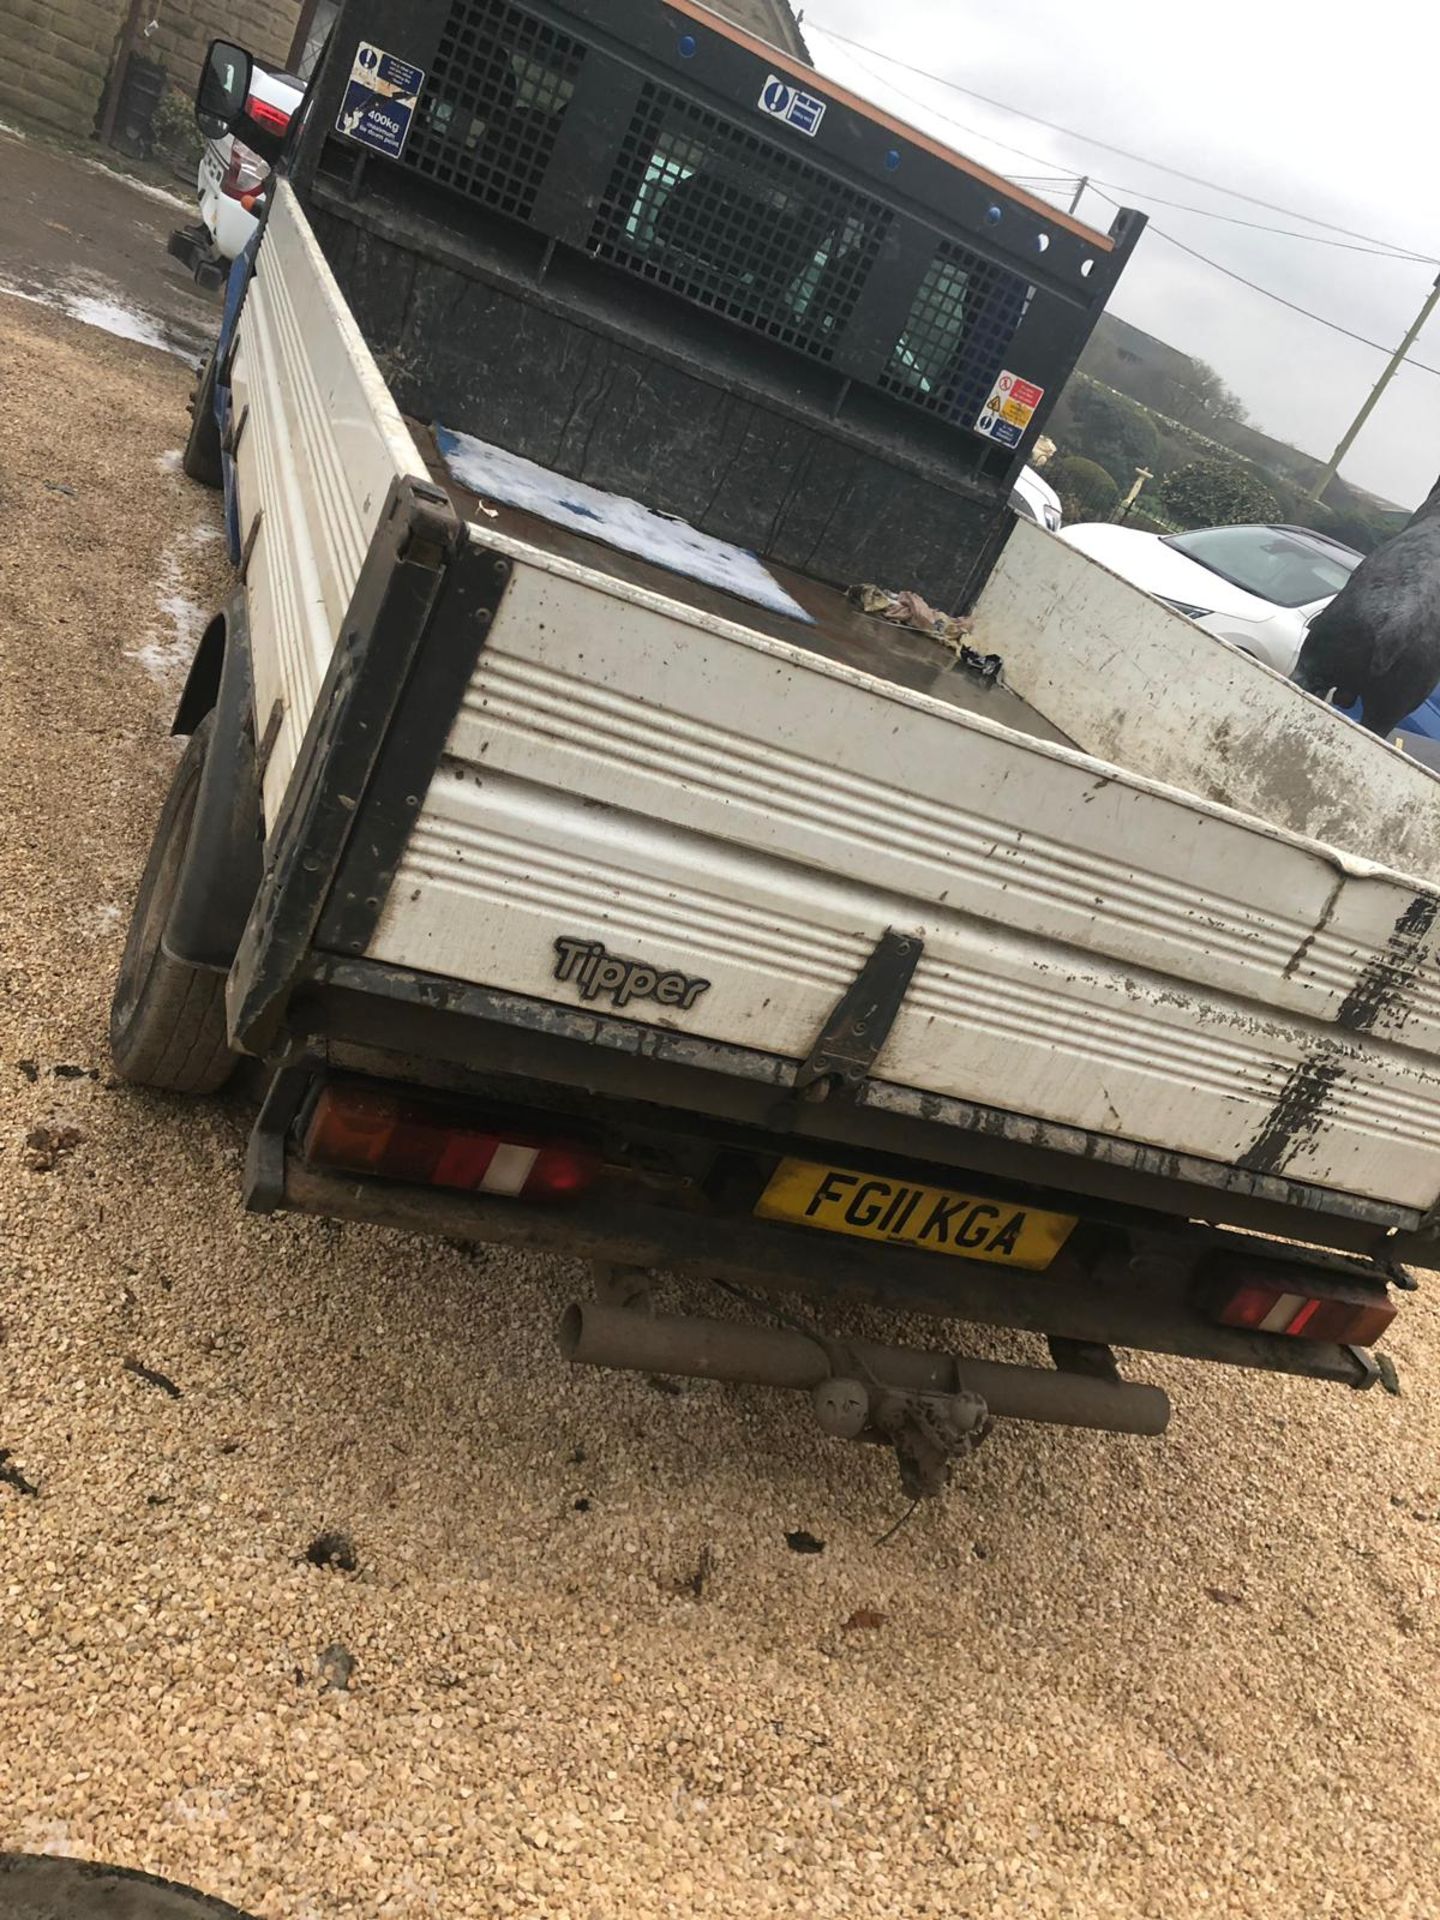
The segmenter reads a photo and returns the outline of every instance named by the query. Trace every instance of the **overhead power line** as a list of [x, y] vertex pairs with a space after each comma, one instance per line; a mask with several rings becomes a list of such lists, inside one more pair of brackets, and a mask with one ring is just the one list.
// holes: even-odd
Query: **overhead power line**
[[[1393, 349], [1356, 332], [1283, 296], [1203, 253], [1151, 222], [1146, 230], [1206, 266], [1259, 295], [1285, 307], [1296, 314], [1370, 349], [1388, 355]], [[1041, 157], [965, 125], [946, 113], [925, 103], [911, 103], [945, 124], [974, 137], [988, 140], [992, 144], [1033, 163], [1044, 165], [1048, 162]], [[1088, 185], [1101, 199], [1118, 208], [1122, 203], [1112, 197], [1115, 192], [1141, 199], [1157, 197], [1111, 183], [1100, 183], [1090, 180]], [[1440, 377], [1440, 369], [1408, 357], [1404, 363], [1432, 376]], [[1310, 240], [1317, 244], [1343, 247], [1345, 242], [1327, 239], [1319, 235], [1292, 234], [1296, 238]], [[1440, 265], [1440, 261], [1431, 260], [1419, 255], [1394, 255], [1387, 251], [1383, 257], [1398, 257], [1417, 264]], [[1165, 204], [1185, 212], [1201, 212], [1205, 210], [1180, 207], [1176, 203], [1157, 200], [1157, 204]], [[889, 85], [863, 58], [860, 62], [872, 76]], [[863, 54], [875, 50], [859, 47], [857, 43], [846, 41], [849, 46]], [[1291, 230], [1264, 228], [1260, 230], [1285, 233]], [[1217, 213], [1216, 218], [1225, 219], [1229, 217]], [[1236, 220], [1236, 224], [1247, 225], [1251, 223]], [[845, 37], [832, 34], [837, 40]]]
[[[917, 101], [916, 107], [947, 126], [1033, 164], [1052, 169], [1055, 164], [1053, 156], [1041, 156], [1027, 151], [982, 130], [971, 127], [939, 109]], [[857, 62], [871, 78], [883, 87], [893, 87], [894, 83], [862, 57]], [[1065, 177], [1063, 184], [1068, 187], [1074, 185], [1079, 176], [1072, 175]], [[1015, 184], [1022, 184], [1021, 176], [1010, 175]], [[1047, 180], [1058, 176], [1046, 175]]]
[[[1035, 176], [1010, 174], [1013, 184], [1031, 188], [1054, 185], [1068, 191], [1083, 179], [1085, 185], [1100, 192], [1101, 199], [1110, 197], [1102, 189], [1126, 196], [1126, 202], [1144, 201], [1220, 222], [1298, 240], [1315, 245], [1430, 266], [1440, 266], [1440, 258], [1394, 250], [1381, 244], [1367, 244], [1250, 221], [1235, 215], [1165, 199], [1145, 189], [1075, 174]], [[1048, 159], [1019, 148], [983, 130], [974, 128], [928, 103], [916, 101], [913, 107], [959, 132], [988, 143], [1033, 164], [1046, 165]], [[864, 59], [859, 62], [873, 79], [884, 85], [894, 85]], [[1123, 204], [1111, 199], [1112, 206]]]
[[1319, 218], [1202, 177], [1017, 107], [852, 38], [807, 16], [807, 28], [814, 28], [854, 52], [871, 55], [900, 70], [1067, 137], [1204, 188], [1355, 241], [1363, 241], [1396, 256], [1429, 264], [1438, 263], [1412, 249]]
[[[1151, 223], [1147, 231], [1229, 279], [1311, 321], [1366, 347], [1390, 355], [1395, 349], [1371, 339], [1301, 305], [1211, 258], [1165, 230]], [[1407, 357], [1405, 364], [1440, 378], [1440, 369]], [[1108, 194], [1095, 189], [1110, 204], [1119, 206]]]
[[1297, 239], [1305, 242], [1407, 263], [1440, 266], [1440, 258], [1395, 251], [1387, 247], [1369, 245], [1249, 220], [1222, 212], [1162, 198], [1146, 189], [1095, 179], [1092, 175], [1086, 183], [1098, 191], [1107, 188], [1130, 199], [1148, 200], [1156, 205], [1264, 233]]

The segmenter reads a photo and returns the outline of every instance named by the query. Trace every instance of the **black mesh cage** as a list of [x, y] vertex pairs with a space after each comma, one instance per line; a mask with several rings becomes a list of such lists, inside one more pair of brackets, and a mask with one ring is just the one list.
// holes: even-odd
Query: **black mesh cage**
[[[706, 532], [833, 585], [867, 577], [913, 585], [935, 604], [963, 609], [1005, 536], [1008, 493], [1145, 223], [1126, 213], [1102, 236], [686, 0], [345, 0], [289, 167], [346, 296], [404, 411], [483, 438], [552, 469], [675, 515]], [[353, 116], [361, 46], [380, 49], [424, 75], [412, 119], [392, 115], [378, 133]]]
[[890, 359], [878, 382], [882, 388], [958, 424], [971, 425], [986, 402], [1035, 289], [1021, 278], [957, 244], [944, 241], [936, 251]]
[[428, 87], [406, 151], [406, 162], [423, 175], [461, 191], [505, 215], [528, 219], [551, 161], [558, 132], [584, 58], [583, 44], [504, 0], [457, 0], [441, 39]]
[[646, 84], [590, 238], [591, 251], [764, 335], [824, 360], [832, 358], [891, 221], [888, 210], [774, 144], [667, 90]]
[[[951, 426], [973, 427], [1036, 291], [1027, 276], [955, 240], [938, 238], [907, 319], [879, 339], [857, 340], [852, 326], [897, 220], [896, 209], [816, 161], [810, 142], [720, 111], [653, 77], [645, 80], [588, 199], [587, 230], [568, 236], [591, 256], [821, 363], [830, 364]], [[544, 200], [567, 159], [556, 150], [588, 60], [600, 57], [581, 26], [570, 33], [529, 0], [447, 0], [427, 84], [402, 162], [406, 168], [502, 216], [547, 230]]]

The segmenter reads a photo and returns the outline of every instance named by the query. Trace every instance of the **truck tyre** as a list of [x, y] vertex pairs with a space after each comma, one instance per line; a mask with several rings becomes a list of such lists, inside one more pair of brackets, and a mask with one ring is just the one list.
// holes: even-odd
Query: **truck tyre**
[[0, 1914], [7, 1920], [113, 1920], [245, 1920], [245, 1916], [229, 1905], [151, 1876], [77, 1859], [0, 1853]]
[[192, 418], [182, 461], [183, 471], [191, 478], [214, 489], [223, 487], [223, 466], [220, 428], [215, 416], [216, 383], [217, 379], [216, 354], [213, 349], [206, 357], [199, 370], [191, 408]]
[[215, 1092], [227, 1082], [239, 1061], [228, 1044], [224, 973], [179, 961], [165, 950], [163, 940], [187, 850], [201, 778], [214, 727], [213, 715], [206, 715], [188, 742], [162, 811], [138, 893], [112, 1005], [110, 1028], [112, 1058], [119, 1076], [132, 1083], [175, 1093], [200, 1094]]

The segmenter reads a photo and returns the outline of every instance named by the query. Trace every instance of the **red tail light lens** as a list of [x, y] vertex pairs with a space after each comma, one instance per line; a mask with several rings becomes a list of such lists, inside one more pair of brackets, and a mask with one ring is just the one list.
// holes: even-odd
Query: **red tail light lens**
[[1270, 1280], [1249, 1279], [1220, 1301], [1217, 1316], [1221, 1324], [1288, 1336], [1345, 1345], [1369, 1346], [1381, 1337], [1396, 1316], [1397, 1308], [1390, 1300], [1355, 1291], [1319, 1294], [1294, 1271]]
[[219, 190], [226, 196], [243, 202], [247, 197], [258, 193], [270, 175], [269, 164], [242, 142], [234, 139], [228, 166]]
[[290, 112], [251, 95], [247, 100], [245, 111], [248, 117], [267, 132], [282, 136], [287, 132], [291, 117]]
[[490, 1130], [459, 1120], [442, 1109], [378, 1089], [325, 1088], [318, 1097], [305, 1134], [304, 1156], [317, 1165], [420, 1185], [540, 1201], [560, 1201], [579, 1194], [593, 1184], [602, 1169], [601, 1155], [587, 1146], [503, 1129]]

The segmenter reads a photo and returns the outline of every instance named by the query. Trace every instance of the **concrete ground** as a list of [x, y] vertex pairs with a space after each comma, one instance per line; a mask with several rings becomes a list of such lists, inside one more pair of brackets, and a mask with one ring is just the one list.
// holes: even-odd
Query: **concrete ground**
[[182, 182], [153, 169], [121, 172], [127, 164], [117, 157], [78, 152], [42, 134], [0, 130], [0, 292], [46, 299], [62, 307], [84, 301], [90, 318], [147, 336], [194, 360], [205, 349], [218, 326], [219, 295], [199, 293], [187, 271], [164, 252], [168, 233], [199, 218], [194, 196]]
[[[200, 1888], [266, 1920], [704, 1915], [1169, 1920], [1209, 1913], [1265, 1920], [1430, 1920], [1440, 1879], [1434, 1812], [1440, 1681], [1440, 1323], [1433, 1284], [1407, 1303], [1391, 1345], [1406, 1387], [1401, 1399], [1135, 1358], [1129, 1369], [1172, 1390], [1177, 1417], [1159, 1443], [1012, 1427], [963, 1467], [952, 1494], [884, 1539], [905, 1508], [885, 1457], [819, 1439], [804, 1407], [762, 1393], [570, 1374], [553, 1350], [553, 1322], [584, 1279], [573, 1265], [240, 1209], [248, 1095], [195, 1104], [130, 1091], [109, 1075], [106, 1011], [134, 886], [175, 755], [167, 724], [196, 627], [227, 589], [215, 499], [177, 473], [190, 373], [176, 353], [78, 320], [62, 296], [79, 283], [188, 351], [210, 320], [162, 251], [175, 210], [38, 146], [0, 137], [0, 280], [31, 297], [0, 293], [0, 1802], [0, 1850], [94, 1858]], [[1028, 1347], [929, 1327], [900, 1332], [1006, 1354]]]

